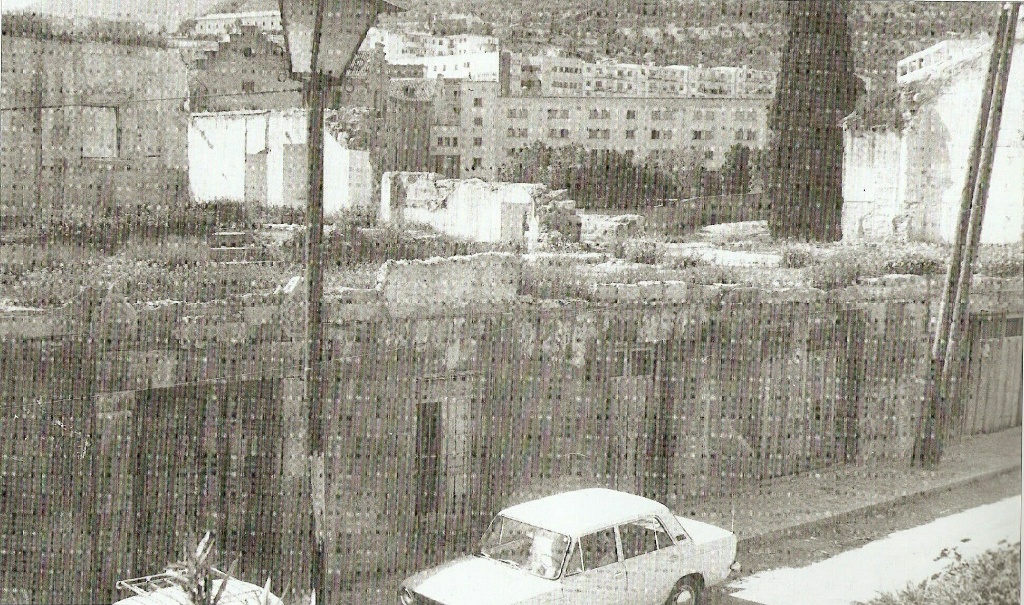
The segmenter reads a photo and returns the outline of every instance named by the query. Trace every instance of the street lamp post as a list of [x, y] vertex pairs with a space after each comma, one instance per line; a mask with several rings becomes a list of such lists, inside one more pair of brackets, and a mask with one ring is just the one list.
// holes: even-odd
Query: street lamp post
[[306, 256], [307, 303], [306, 332], [306, 352], [303, 378], [308, 415], [307, 443], [310, 501], [312, 550], [309, 586], [312, 604], [323, 600], [326, 590], [325, 465], [323, 441], [323, 401], [324, 385], [322, 369], [322, 284], [321, 243], [323, 231], [323, 145], [324, 111], [331, 86], [340, 82], [368, 31], [380, 13], [392, 13], [405, 9], [384, 0], [279, 0], [282, 23], [292, 76], [304, 82], [303, 104], [307, 110], [308, 182]]

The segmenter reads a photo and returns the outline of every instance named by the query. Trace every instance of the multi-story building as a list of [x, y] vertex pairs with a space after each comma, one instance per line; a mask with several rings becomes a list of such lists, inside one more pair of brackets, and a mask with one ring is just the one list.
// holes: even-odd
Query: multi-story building
[[660, 66], [607, 62], [589, 63], [577, 58], [562, 56], [556, 53], [527, 57], [502, 53], [502, 75], [508, 78], [507, 95], [576, 96], [629, 96], [638, 97], [655, 96], [753, 96], [772, 95], [774, 91], [775, 73], [738, 67]]
[[215, 13], [196, 18], [193, 34], [197, 36], [221, 36], [238, 32], [241, 27], [249, 26], [257, 28], [265, 32], [274, 33], [283, 31], [280, 12], [276, 10], [267, 10], [265, 11], [257, 11], [230, 13]]
[[[498, 81], [443, 80], [439, 85], [431, 128], [431, 153], [434, 171], [450, 177], [495, 179], [502, 164], [513, 160], [523, 150], [538, 141], [550, 146], [576, 145], [589, 150], [616, 150], [636, 160], [683, 153], [702, 159], [708, 168], [720, 168], [730, 147], [738, 144], [758, 149], [767, 143], [767, 113], [773, 87], [748, 76], [743, 70], [728, 68], [703, 73], [702, 68], [654, 68], [653, 73], [660, 78], [651, 78], [652, 70], [645, 66], [602, 66], [603, 74], [613, 74], [623, 84], [597, 94], [594, 75], [598, 66], [573, 59], [543, 57], [540, 62], [518, 61], [518, 74], [513, 69], [513, 56], [505, 56]], [[557, 84], [585, 83], [589, 67], [594, 90]]]
[[216, 50], [199, 54], [193, 57], [190, 63], [190, 75], [191, 109], [198, 112], [283, 109], [301, 106], [301, 84], [291, 78], [284, 49], [269, 38], [265, 33], [255, 26], [245, 26], [235, 33], [227, 35], [227, 40], [218, 43]]
[[465, 34], [445, 36], [435, 36], [425, 32], [399, 31], [371, 28], [364, 42], [364, 46], [369, 45], [384, 44], [387, 61], [393, 64], [414, 64], [425, 58], [467, 55], [478, 55], [484, 53], [495, 53], [499, 51], [499, 41], [496, 37], [471, 34]]

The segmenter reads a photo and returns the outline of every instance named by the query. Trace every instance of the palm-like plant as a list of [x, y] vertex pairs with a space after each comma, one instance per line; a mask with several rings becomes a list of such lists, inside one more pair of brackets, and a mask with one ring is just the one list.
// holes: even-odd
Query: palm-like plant
[[[191, 605], [218, 605], [223, 597], [226, 588], [237, 567], [238, 562], [237, 558], [232, 561], [226, 574], [219, 572], [209, 563], [210, 555], [213, 549], [213, 539], [210, 532], [207, 532], [194, 550], [185, 546], [183, 559], [168, 566], [167, 572], [189, 597]], [[216, 578], [221, 580], [219, 587], [214, 594], [213, 583]]]

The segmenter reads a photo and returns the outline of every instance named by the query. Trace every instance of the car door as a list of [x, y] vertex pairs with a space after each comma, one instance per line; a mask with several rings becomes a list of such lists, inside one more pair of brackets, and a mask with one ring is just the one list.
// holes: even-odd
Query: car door
[[620, 559], [615, 527], [610, 527], [581, 537], [573, 546], [562, 581], [563, 593], [567, 605], [624, 605], [631, 602], [627, 592], [627, 574]]
[[684, 568], [684, 558], [689, 545], [685, 543], [677, 544], [657, 517], [652, 515], [643, 517], [617, 527], [621, 545], [623, 565], [627, 574], [627, 588], [631, 603], [640, 604], [660, 604], [665, 602], [672, 588], [683, 574]]

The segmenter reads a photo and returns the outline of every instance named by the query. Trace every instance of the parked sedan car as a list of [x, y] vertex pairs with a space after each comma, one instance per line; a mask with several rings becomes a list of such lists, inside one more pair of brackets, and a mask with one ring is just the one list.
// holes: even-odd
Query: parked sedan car
[[737, 543], [734, 533], [705, 523], [674, 515], [667, 507], [647, 498], [608, 489], [585, 489], [550, 496], [513, 506], [500, 512], [489, 525], [475, 553], [408, 577], [399, 590], [401, 605], [565, 605], [660, 604], [664, 603], [701, 604], [704, 588], [725, 581], [735, 560]]

